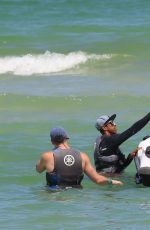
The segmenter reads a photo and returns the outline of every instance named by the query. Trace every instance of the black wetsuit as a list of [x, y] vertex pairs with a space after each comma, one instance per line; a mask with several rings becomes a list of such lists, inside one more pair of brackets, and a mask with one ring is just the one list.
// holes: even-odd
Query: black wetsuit
[[122, 143], [128, 139], [143, 128], [148, 122], [150, 119], [150, 113], [147, 114], [147, 115], [132, 125], [130, 128], [119, 134], [114, 134], [110, 136], [106, 135], [102, 135], [102, 136], [97, 138], [96, 141], [96, 145], [94, 153], [94, 157], [96, 169], [98, 172], [111, 173], [119, 173], [125, 169], [131, 162], [132, 158], [129, 153], [128, 158], [125, 158], [125, 155], [120, 151], [119, 147]]

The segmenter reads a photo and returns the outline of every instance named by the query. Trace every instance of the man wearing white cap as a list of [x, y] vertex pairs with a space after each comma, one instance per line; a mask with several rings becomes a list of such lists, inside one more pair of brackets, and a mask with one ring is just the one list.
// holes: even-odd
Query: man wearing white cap
[[95, 163], [96, 169], [97, 172], [113, 174], [114, 173], [119, 173], [123, 171], [131, 162], [133, 158], [137, 153], [138, 149], [129, 154], [127, 158], [125, 158], [125, 156], [121, 151], [119, 147], [120, 145], [132, 136], [139, 131], [149, 122], [150, 118], [150, 113], [147, 114], [147, 115], [135, 123], [129, 128], [128, 129], [121, 133], [117, 133], [117, 128], [115, 123], [114, 120], [116, 117], [116, 113], [111, 116], [104, 115], [99, 117], [96, 122], [95, 126], [97, 129], [102, 135], [98, 137], [97, 137], [95, 145], [94, 156]]
[[46, 170], [46, 175], [47, 185], [50, 187], [54, 186], [58, 186], [61, 188], [71, 187], [75, 187], [80, 188], [84, 173], [94, 182], [100, 185], [105, 185], [109, 184], [116, 185], [122, 185], [122, 182], [117, 180], [113, 180], [104, 176], [98, 174], [94, 168], [91, 164], [89, 158], [86, 153], [84, 153], [70, 147], [68, 141], [69, 138], [65, 130], [61, 127], [56, 127], [51, 130], [50, 135], [51, 141], [54, 146], [54, 149], [50, 151], [44, 152], [41, 156], [40, 160], [37, 162], [36, 167], [37, 172], [41, 173]]

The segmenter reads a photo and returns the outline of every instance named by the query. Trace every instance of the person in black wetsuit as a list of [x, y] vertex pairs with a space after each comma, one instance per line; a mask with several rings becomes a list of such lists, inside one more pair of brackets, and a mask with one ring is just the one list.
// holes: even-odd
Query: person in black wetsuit
[[36, 167], [37, 172], [41, 173], [46, 170], [46, 177], [47, 185], [50, 186], [59, 186], [60, 188], [71, 187], [81, 187], [81, 182], [83, 178], [83, 174], [85, 173], [92, 181], [100, 185], [105, 185], [109, 184], [118, 185], [122, 185], [123, 183], [122, 182], [117, 180], [113, 180], [104, 176], [98, 174], [95, 169], [91, 164], [91, 163], [87, 154], [79, 151], [70, 147], [68, 141], [69, 138], [65, 131], [62, 127], [56, 127], [51, 130], [50, 135], [51, 141], [55, 148], [51, 151], [44, 152], [41, 156], [40, 160], [37, 162]]
[[117, 128], [115, 122], [114, 124], [114, 120], [116, 117], [116, 113], [111, 116], [104, 115], [99, 117], [96, 122], [95, 126], [97, 129], [102, 135], [97, 137], [95, 145], [94, 154], [94, 158], [96, 170], [97, 172], [102, 173], [111, 174], [116, 173], [120, 173], [130, 164], [133, 159], [133, 157], [137, 154], [138, 148], [133, 151], [133, 152], [129, 154], [127, 158], [125, 156], [121, 151], [119, 147], [120, 145], [128, 139], [139, 131], [149, 122], [150, 118], [150, 113], [149, 113], [141, 119], [135, 123], [129, 128], [123, 132], [121, 133], [117, 133]]

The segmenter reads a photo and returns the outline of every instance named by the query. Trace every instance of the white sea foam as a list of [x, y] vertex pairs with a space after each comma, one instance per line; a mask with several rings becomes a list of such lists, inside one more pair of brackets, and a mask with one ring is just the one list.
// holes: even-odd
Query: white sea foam
[[111, 59], [112, 55], [103, 54], [103, 55], [92, 54], [88, 54], [84, 52], [79, 51], [77, 52], [72, 52], [67, 54], [53, 53], [52, 53], [48, 51], [43, 54], [36, 55], [30, 54], [29, 54], [22, 56], [11, 56], [1, 57], [0, 60], [0, 74], [4, 74], [10, 72], [11, 72], [15, 75], [24, 75], [43, 74], [54, 73], [63, 71], [74, 68], [75, 67], [81, 64], [83, 64], [90, 60], [102, 60]]

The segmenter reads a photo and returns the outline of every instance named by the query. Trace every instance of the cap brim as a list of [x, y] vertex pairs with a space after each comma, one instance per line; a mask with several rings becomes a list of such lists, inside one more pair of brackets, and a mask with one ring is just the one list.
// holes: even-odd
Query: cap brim
[[109, 117], [109, 118], [104, 124], [104, 125], [108, 123], [110, 121], [114, 121], [115, 117], [116, 119], [116, 114], [113, 114], [113, 115]]

